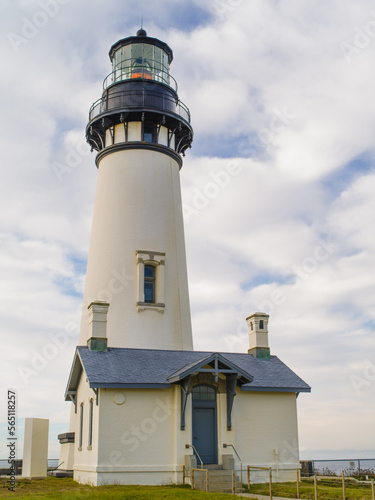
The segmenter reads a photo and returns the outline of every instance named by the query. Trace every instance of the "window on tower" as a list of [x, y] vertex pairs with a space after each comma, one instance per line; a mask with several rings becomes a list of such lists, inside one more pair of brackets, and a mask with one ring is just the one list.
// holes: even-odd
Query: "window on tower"
[[137, 300], [136, 304], [138, 312], [147, 309], [152, 309], [160, 312], [164, 312], [165, 305], [164, 300], [164, 279], [165, 257], [165, 253], [153, 251], [140, 250], [136, 251], [137, 265]]
[[144, 291], [145, 303], [155, 303], [155, 267], [151, 265], [145, 265], [144, 268]]
[[142, 140], [148, 142], [156, 142], [155, 137], [155, 129], [153, 125], [149, 125], [145, 124], [143, 128], [143, 136]]
[[260, 329], [264, 329], [264, 320], [260, 320], [259, 323], [259, 327]]

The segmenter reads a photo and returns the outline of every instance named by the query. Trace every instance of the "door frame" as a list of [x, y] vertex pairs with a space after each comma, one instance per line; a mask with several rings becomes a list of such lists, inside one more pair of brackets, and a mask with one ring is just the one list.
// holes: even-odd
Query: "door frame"
[[[201, 408], [206, 409], [214, 409], [214, 435], [213, 439], [214, 459], [213, 464], [218, 464], [218, 424], [217, 401], [217, 389], [209, 384], [198, 384], [201, 386], [205, 385], [215, 389], [215, 400], [194, 400], [192, 397], [192, 441], [194, 444], [194, 413], [195, 409]], [[195, 450], [194, 451], [194, 455], [196, 455]]]

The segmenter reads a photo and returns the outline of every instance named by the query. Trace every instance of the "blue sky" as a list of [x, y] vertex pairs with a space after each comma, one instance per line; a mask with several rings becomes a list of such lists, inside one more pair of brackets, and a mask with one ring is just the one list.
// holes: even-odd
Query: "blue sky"
[[[175, 52], [170, 72], [179, 82], [179, 96], [190, 108], [195, 135], [192, 149], [187, 152], [181, 174], [194, 343], [196, 349], [246, 352], [248, 343], [245, 317], [259, 309], [270, 313], [270, 349], [312, 386], [312, 394], [298, 397], [301, 451], [304, 458], [339, 457], [351, 450], [358, 455], [375, 456], [374, 414], [375, 408], [375, 309], [374, 305], [375, 227], [374, 65], [375, 47], [373, 4], [369, 1], [284, 1], [258, 0], [184, 1], [177, 0], [109, 2], [63, 0], [40, 1], [5, 0], [0, 7], [0, 43], [2, 111], [1, 115], [2, 167], [0, 229], [0, 302], [2, 350], [0, 367], [3, 390], [12, 386], [18, 390], [20, 423], [29, 416], [49, 418], [54, 433], [68, 431], [69, 405], [62, 400], [77, 337], [96, 183], [94, 157], [85, 146], [84, 133], [90, 106], [100, 96], [104, 77], [111, 71], [108, 50], [119, 39], [136, 33], [142, 13], [147, 34], [165, 40]], [[42, 364], [37, 362], [51, 343], [58, 346], [56, 355]], [[50, 457], [58, 457], [58, 443], [51, 433]]]

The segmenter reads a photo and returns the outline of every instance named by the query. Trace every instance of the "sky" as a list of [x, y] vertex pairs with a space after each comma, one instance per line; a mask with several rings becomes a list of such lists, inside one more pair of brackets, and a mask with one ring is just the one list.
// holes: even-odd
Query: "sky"
[[194, 349], [247, 353], [249, 336], [245, 318], [256, 311], [268, 312], [270, 349], [312, 387], [312, 393], [298, 397], [299, 441], [302, 458], [375, 458], [375, 228], [375, 8], [370, 0], [330, 0], [143, 0], [87, 0], [2, 0], [0, 7], [1, 112], [0, 255], [0, 317], [1, 443], [0, 459], [8, 456], [5, 444], [7, 389], [17, 392], [18, 456], [22, 455], [23, 423], [26, 416], [50, 419], [50, 459], [59, 457], [57, 434], [68, 431], [70, 406], [63, 398], [77, 341], [96, 182], [95, 156], [85, 143], [84, 132], [91, 104], [100, 97], [103, 79], [111, 71], [108, 50], [118, 39], [137, 33], [142, 15], [147, 34], [165, 41], [175, 51], [170, 73], [178, 80], [180, 99], [190, 108], [194, 133], [192, 149], [187, 151], [181, 176]]

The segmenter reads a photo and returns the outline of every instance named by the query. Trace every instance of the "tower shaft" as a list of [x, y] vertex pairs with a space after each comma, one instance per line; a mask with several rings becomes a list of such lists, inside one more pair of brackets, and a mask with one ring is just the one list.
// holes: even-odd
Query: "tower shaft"
[[[84, 297], [84, 307], [79, 344], [85, 345], [90, 337], [87, 305], [97, 301], [109, 303], [107, 322], [108, 347], [172, 349], [192, 349], [192, 340], [185, 249], [178, 162], [169, 155], [145, 149], [125, 149], [106, 155], [100, 160]], [[146, 303], [143, 290], [144, 268], [148, 263], [156, 267], [155, 299], [154, 303]]]

